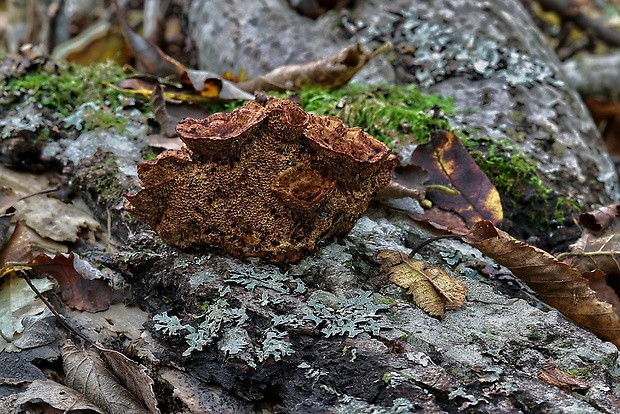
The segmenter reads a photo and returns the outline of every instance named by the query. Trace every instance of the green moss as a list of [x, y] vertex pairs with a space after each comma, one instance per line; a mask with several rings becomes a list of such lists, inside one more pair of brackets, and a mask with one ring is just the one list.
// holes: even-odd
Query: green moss
[[442, 129], [450, 129], [448, 121], [444, 114], [450, 114], [453, 110], [452, 100], [438, 95], [430, 95], [420, 92], [414, 85], [381, 87], [362, 85], [353, 83], [334, 91], [328, 91], [317, 88], [303, 89], [299, 94], [300, 104], [308, 111], [320, 115], [334, 115], [340, 117], [348, 126], [359, 126], [373, 136], [389, 145], [398, 142], [403, 144], [428, 141], [432, 132]]
[[72, 178], [72, 184], [81, 190], [89, 193], [97, 204], [112, 207], [117, 205], [123, 201], [126, 190], [120, 183], [120, 175], [117, 164], [117, 157], [110, 153], [98, 151], [92, 158], [84, 159], [78, 166]]
[[31, 103], [48, 110], [57, 117], [65, 119], [75, 113], [82, 105], [89, 104], [91, 109], [85, 116], [82, 126], [83, 130], [91, 130], [97, 127], [109, 128], [107, 127], [122, 128], [127, 121], [124, 117], [118, 116], [116, 112], [123, 104], [119, 96], [119, 92], [105, 85], [107, 83], [115, 83], [129, 76], [122, 67], [111, 63], [97, 63], [91, 66], [84, 67], [67, 63], [50, 61], [44, 64], [32, 64], [24, 74], [6, 73], [0, 74], [0, 103], [10, 110], [21, 108]]
[[588, 366], [583, 368], [577, 369], [573, 369], [561, 370], [564, 372], [575, 377], [586, 380], [590, 379], [590, 378], [592, 374], [592, 366]]

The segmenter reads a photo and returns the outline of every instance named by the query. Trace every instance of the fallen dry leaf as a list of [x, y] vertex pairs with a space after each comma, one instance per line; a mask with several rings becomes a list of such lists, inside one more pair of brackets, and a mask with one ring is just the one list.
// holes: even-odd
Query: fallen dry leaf
[[560, 370], [555, 366], [547, 362], [543, 367], [538, 376], [550, 384], [558, 387], [569, 393], [576, 391], [588, 390], [590, 387], [588, 383], [574, 376]]
[[367, 50], [361, 45], [356, 43], [343, 49], [336, 54], [320, 60], [306, 63], [285, 65], [275, 69], [264, 75], [250, 80], [237, 83], [238, 87], [248, 92], [265, 91], [277, 91], [298, 90], [305, 86], [317, 86], [329, 89], [337, 89], [343, 86], [362, 68], [371, 60], [380, 54], [392, 48], [391, 43], [387, 43], [372, 51]]
[[[429, 177], [427, 182], [426, 197], [434, 203], [433, 208], [422, 213], [410, 212], [409, 214], [414, 220], [425, 221], [441, 229], [446, 229], [456, 234], [466, 234], [469, 228], [480, 220], [488, 220], [495, 224], [500, 223], [503, 218], [503, 212], [499, 194], [485, 173], [480, 169], [455, 134], [445, 131], [437, 131], [431, 137], [430, 142], [417, 146], [411, 157], [410, 162], [423, 168], [429, 172]], [[458, 190], [454, 193], [434, 189], [432, 185], [438, 185]]]
[[75, 261], [79, 259], [71, 252], [66, 256], [62, 254], [56, 254], [53, 258], [41, 253], [26, 264], [31, 268], [51, 275], [59, 282], [61, 290], [60, 292], [62, 300], [70, 307], [77, 310], [91, 312], [98, 312], [108, 309], [111, 303], [112, 289], [104, 279], [98, 278], [89, 279], [76, 270]]
[[143, 414], [149, 414], [148, 410], [141, 405], [128, 390], [121, 386], [113, 374], [108, 370], [96, 351], [92, 349], [80, 350], [71, 342], [66, 342], [62, 347], [61, 352], [66, 379], [66, 384], [86, 397], [107, 413], [112, 414], [126, 414], [130, 413]]
[[620, 346], [620, 319], [611, 304], [602, 301], [590, 287], [588, 281], [577, 270], [558, 260], [550, 254], [542, 250], [515, 239], [508, 234], [496, 228], [491, 222], [484, 220], [475, 224], [469, 234], [463, 237], [464, 241], [468, 243], [510, 270], [536, 292], [541, 299], [577, 323], [589, 329], [603, 339]]
[[70, 388], [50, 380], [37, 380], [28, 385], [27, 389], [20, 394], [14, 406], [15, 412], [26, 413], [49, 413], [78, 414], [107, 414], [99, 408], [89, 401], [82, 395], [76, 391]]
[[392, 282], [406, 289], [408, 294], [412, 294], [414, 303], [430, 315], [444, 318], [446, 309], [455, 309], [461, 307], [465, 299], [467, 288], [461, 281], [451, 276], [443, 269], [420, 260], [410, 258], [402, 252], [390, 250], [381, 250], [378, 255], [382, 265], [382, 272], [388, 275]]
[[157, 399], [153, 390], [154, 381], [147, 373], [146, 367], [128, 358], [120, 352], [108, 349], [99, 349], [111, 370], [122, 385], [146, 407], [147, 407], [152, 414], [159, 414], [160, 412], [157, 406]]
[[583, 228], [591, 233], [596, 234], [608, 229], [616, 220], [620, 214], [620, 204], [612, 204], [614, 205], [604, 206], [599, 208], [591, 212], [581, 214], [579, 218], [579, 223]]
[[[164, 97], [168, 100], [174, 99], [178, 101], [189, 102], [211, 102], [215, 100], [230, 100], [234, 99], [253, 100], [254, 96], [237, 87], [231, 82], [216, 74], [207, 71], [191, 70], [173, 58], [164, 53], [160, 48], [132, 30], [129, 26], [116, 0], [112, 1], [115, 7], [125, 42], [140, 65], [142, 70], [155, 77], [165, 78], [182, 83], [180, 87], [161, 84], [164, 88]], [[142, 95], [149, 98], [153, 87], [160, 83], [156, 80], [151, 80], [144, 85], [144, 78], [140, 81], [133, 81], [128, 79], [116, 85], [108, 85], [122, 92], [135, 95]]]
[[115, 8], [116, 12], [121, 28], [121, 32], [126, 44], [135, 58], [142, 66], [145, 71], [150, 74], [162, 77], [167, 77], [171, 76], [177, 79], [181, 77], [185, 69], [184, 65], [164, 53], [160, 48], [132, 30], [126, 20], [125, 15], [119, 5], [117, 0], [112, 1]]

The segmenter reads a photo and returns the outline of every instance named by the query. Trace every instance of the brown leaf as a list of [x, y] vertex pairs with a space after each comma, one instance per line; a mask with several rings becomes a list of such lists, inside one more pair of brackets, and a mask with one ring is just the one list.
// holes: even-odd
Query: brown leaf
[[594, 211], [586, 213], [580, 215], [579, 219], [579, 223], [583, 228], [591, 233], [597, 233], [608, 229], [617, 219], [620, 214], [620, 204], [615, 204], [608, 206], [604, 206]]
[[25, 223], [22, 221], [18, 221], [9, 239], [1, 246], [0, 255], [0, 278], [6, 273], [2, 271], [7, 265], [7, 263], [15, 262], [16, 263], [26, 263], [32, 258], [31, 241], [27, 231]]
[[62, 346], [61, 353], [66, 377], [65, 381], [67, 385], [84, 395], [92, 402], [109, 414], [126, 414], [130, 413], [149, 414], [147, 410], [133, 397], [129, 391], [120, 385], [112, 373], [107, 368], [94, 349], [79, 350], [72, 342], [67, 342]]
[[[433, 202], [434, 206], [430, 211], [423, 214], [411, 212], [410, 216], [416, 220], [427, 220], [434, 209], [451, 212], [459, 217], [465, 223], [464, 227], [451, 227], [455, 224], [450, 222], [449, 230], [455, 233], [465, 234], [468, 228], [480, 220], [488, 220], [495, 224], [501, 222], [503, 215], [501, 202], [499, 194], [485, 173], [480, 169], [455, 134], [445, 131], [438, 131], [433, 134], [430, 141], [417, 147], [411, 157], [411, 163], [426, 169], [430, 174], [427, 184], [426, 197]], [[439, 185], [457, 190], [459, 194], [453, 194], [433, 188], [432, 185]], [[442, 226], [441, 215], [435, 215], [431, 223], [436, 222]]]
[[123, 354], [113, 350], [105, 349], [100, 350], [112, 372], [124, 387], [147, 408], [153, 414], [159, 414], [160, 412], [157, 406], [157, 400], [153, 390], [154, 381], [147, 373], [146, 367], [128, 358]]
[[543, 367], [538, 376], [550, 384], [558, 387], [569, 393], [582, 390], [588, 390], [590, 387], [588, 383], [574, 376], [560, 370], [555, 366], [547, 362]]
[[138, 62], [143, 66], [147, 73], [161, 77], [172, 77], [177, 80], [180, 80], [185, 70], [184, 65], [167, 55], [157, 46], [135, 32], [130, 28], [125, 18], [125, 15], [120, 8], [117, 0], [113, 0], [113, 2], [121, 28], [122, 34], [127, 45]]
[[387, 43], [372, 51], [365, 50], [360, 44], [356, 43], [345, 48], [336, 54], [314, 62], [287, 65], [279, 67], [264, 75], [251, 80], [237, 83], [238, 87], [246, 91], [253, 93], [257, 91], [277, 91], [298, 90], [305, 86], [317, 86], [330, 89], [337, 89], [343, 86], [362, 68], [371, 60], [378, 55], [392, 48], [391, 44]]
[[589, 329], [603, 339], [620, 346], [620, 319], [611, 304], [601, 301], [594, 290], [590, 288], [588, 280], [581, 276], [579, 272], [542, 250], [515, 239], [506, 233], [498, 229], [490, 222], [485, 220], [477, 223], [463, 239], [465, 241], [510, 270], [536, 292], [541, 299], [577, 323]]
[[441, 267], [431, 265], [423, 261], [411, 258], [399, 251], [383, 250], [377, 255], [382, 264], [382, 272], [388, 274], [392, 282], [406, 289], [408, 294], [413, 295], [413, 302], [426, 312], [433, 316], [445, 317], [445, 309], [455, 309], [461, 307], [465, 299], [467, 288], [461, 281], [451, 276]]
[[62, 254], [56, 254], [53, 258], [44, 254], [40, 254], [27, 263], [31, 268], [51, 275], [59, 282], [61, 289], [61, 297], [66, 304], [74, 309], [93, 313], [108, 309], [111, 303], [112, 289], [104, 279], [88, 279], [76, 270], [75, 263], [78, 259], [72, 252], [66, 256]]

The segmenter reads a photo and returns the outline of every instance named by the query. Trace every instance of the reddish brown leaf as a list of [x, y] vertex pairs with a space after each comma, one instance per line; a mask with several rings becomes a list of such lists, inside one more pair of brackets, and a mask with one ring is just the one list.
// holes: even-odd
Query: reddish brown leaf
[[[488, 220], [495, 224], [501, 222], [503, 213], [499, 194], [487, 176], [478, 166], [454, 133], [439, 130], [432, 135], [430, 142], [417, 147], [411, 157], [411, 163], [420, 166], [429, 172], [426, 195], [434, 204], [433, 209], [423, 214], [410, 212], [410, 216], [416, 220], [424, 220], [446, 227], [454, 233], [466, 234], [468, 228], [481, 220]], [[432, 214], [433, 210], [447, 211], [457, 216], [465, 223], [465, 227], [454, 227], [454, 221], [446, 224], [442, 220], [440, 214]], [[458, 190], [455, 194], [433, 188], [434, 184]]]
[[574, 376], [560, 370], [555, 366], [547, 362], [539, 374], [540, 378], [544, 380], [550, 384], [558, 387], [569, 393], [581, 390], [588, 390], [590, 387], [588, 383]]
[[72, 252], [67, 256], [60, 254], [56, 254], [53, 258], [43, 254], [38, 255], [27, 264], [34, 269], [51, 275], [59, 282], [61, 289], [61, 297], [66, 304], [74, 309], [93, 313], [105, 310], [110, 306], [112, 290], [106, 281], [102, 279], [89, 279], [85, 277], [77, 271], [74, 263], [77, 258]]
[[515, 239], [506, 233], [498, 229], [490, 222], [485, 220], [477, 223], [463, 240], [477, 248], [482, 252], [510, 270], [536, 292], [541, 299], [577, 323], [589, 329], [603, 339], [620, 346], [620, 319], [612, 305], [601, 300], [594, 290], [590, 289], [589, 282], [577, 270], [558, 260], [553, 256], [542, 250]]

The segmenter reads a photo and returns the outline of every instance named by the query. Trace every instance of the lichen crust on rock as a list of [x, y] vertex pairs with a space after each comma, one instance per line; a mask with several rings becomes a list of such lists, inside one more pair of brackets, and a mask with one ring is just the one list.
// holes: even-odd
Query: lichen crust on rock
[[182, 149], [165, 151], [153, 161], [146, 161], [137, 167], [143, 189], [134, 195], [128, 195], [126, 207], [131, 213], [151, 226], [167, 244], [184, 249], [213, 249], [239, 257], [259, 257], [276, 262], [294, 262], [315, 249], [318, 241], [348, 232], [362, 215], [376, 192], [389, 183], [397, 159], [388, 147], [357, 127], [349, 128], [338, 118], [318, 116], [306, 112], [294, 102], [284, 99], [270, 99], [264, 106], [252, 101], [230, 113], [218, 113], [201, 120], [186, 118], [177, 125], [177, 133], [186, 145]]

